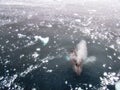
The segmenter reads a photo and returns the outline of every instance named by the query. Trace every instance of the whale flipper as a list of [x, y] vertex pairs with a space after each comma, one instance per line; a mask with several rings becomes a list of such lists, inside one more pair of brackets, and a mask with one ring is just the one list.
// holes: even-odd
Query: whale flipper
[[87, 57], [83, 62], [84, 65], [91, 63], [94, 63], [96, 61], [96, 57], [94, 56], [89, 56], [91, 57]]

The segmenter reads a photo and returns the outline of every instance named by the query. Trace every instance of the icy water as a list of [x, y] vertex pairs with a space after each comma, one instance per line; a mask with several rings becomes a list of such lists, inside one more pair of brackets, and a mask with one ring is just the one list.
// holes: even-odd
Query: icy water
[[[3, 90], [108, 90], [115, 90], [115, 85], [120, 79], [120, 54], [119, 47], [120, 43], [119, 30], [118, 32], [119, 27], [119, 23], [116, 18], [112, 18], [112, 23], [109, 15], [107, 18], [103, 11], [98, 8], [96, 11], [88, 8], [81, 8], [81, 10], [75, 9], [70, 9], [76, 6], [67, 5], [69, 6], [68, 12], [66, 9], [54, 8], [57, 6], [52, 6], [46, 7], [42, 6], [38, 7], [22, 6], [7, 6], [1, 5], [0, 8], [0, 89]], [[88, 51], [88, 56], [95, 56], [97, 61], [90, 63], [86, 64], [83, 68], [82, 75], [78, 76], [74, 73], [70, 64], [66, 57], [71, 50], [75, 47], [78, 42], [83, 39], [87, 41]], [[113, 15], [115, 14], [117, 18], [117, 13], [113, 13]], [[97, 12], [97, 10], [101, 11], [102, 12]], [[116, 29], [113, 31], [111, 30]], [[113, 11], [114, 12], [114, 8]]]

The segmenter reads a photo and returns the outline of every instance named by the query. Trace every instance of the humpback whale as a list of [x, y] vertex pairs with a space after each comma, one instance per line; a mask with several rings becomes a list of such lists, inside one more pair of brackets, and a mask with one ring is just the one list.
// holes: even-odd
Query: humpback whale
[[96, 57], [92, 56], [88, 57], [87, 43], [85, 40], [81, 40], [72, 51], [71, 50], [69, 57], [70, 55], [70, 61], [72, 65], [73, 69], [77, 75], [80, 75], [81, 74], [83, 65], [88, 64], [86, 63], [94, 62], [96, 59]]

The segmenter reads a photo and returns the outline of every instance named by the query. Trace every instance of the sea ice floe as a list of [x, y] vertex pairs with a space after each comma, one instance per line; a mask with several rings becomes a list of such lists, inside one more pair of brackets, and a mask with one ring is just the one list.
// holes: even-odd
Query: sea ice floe
[[68, 81], [65, 81], [65, 84], [68, 84]]
[[111, 70], [113, 68], [109, 66], [108, 69]]
[[43, 67], [43, 69], [47, 69], [47, 67]]
[[54, 71], [51, 69], [49, 70], [45, 71], [49, 73], [50, 73]]
[[120, 81], [119, 81], [115, 83], [115, 90], [120, 90]]
[[42, 40], [40, 41], [44, 44], [42, 45], [46, 45], [49, 41], [49, 37], [46, 37], [44, 38], [40, 36], [35, 36], [34, 35], [35, 41]]
[[36, 88], [32, 88], [32, 90], [38, 90]]
[[47, 24], [46, 26], [50, 28], [52, 27], [52, 24]]
[[116, 43], [120, 45], [120, 38], [116, 40]]
[[75, 19], [76, 22], [80, 23], [82, 21], [79, 19]]
[[55, 66], [58, 67], [58, 65]]
[[35, 42], [33, 41], [31, 41], [26, 45], [23, 47], [27, 47], [35, 44]]
[[75, 90], [84, 90], [80, 87], [76, 87]]
[[36, 58], [40, 55], [36, 52], [34, 52], [32, 55], [33, 58]]
[[119, 61], [120, 60], [120, 56], [118, 56]]
[[21, 77], [25, 77], [27, 74], [36, 69], [40, 66], [38, 65], [34, 65], [36, 66], [30, 65], [32, 66], [29, 66], [26, 70], [21, 73], [20, 74]]
[[106, 64], [101, 65], [104, 67], [106, 67]]
[[79, 16], [79, 14], [77, 13], [72, 14], [75, 16]]
[[38, 48], [37, 47], [36, 51], [40, 51], [42, 49]]
[[18, 38], [23, 38], [27, 36], [19, 33], [18, 36]]
[[113, 49], [115, 49], [115, 46], [113, 45], [108, 46]]
[[21, 54], [20, 57], [20, 59], [24, 57], [24, 54]]
[[1, 76], [0, 79], [1, 80], [5, 77]]
[[106, 56], [110, 59], [112, 59], [112, 56], [108, 55]]
[[89, 84], [90, 89], [92, 86], [92, 84]]
[[119, 76], [114, 72], [104, 72], [103, 75], [105, 77], [100, 77], [101, 85], [104, 86], [110, 85], [114, 85], [116, 81], [117, 82], [119, 80]]
[[8, 87], [9, 88], [14, 82], [18, 76], [16, 73], [15, 75], [8, 77], [10, 76], [3, 78], [5, 79], [1, 82], [0, 83], [1, 86]]

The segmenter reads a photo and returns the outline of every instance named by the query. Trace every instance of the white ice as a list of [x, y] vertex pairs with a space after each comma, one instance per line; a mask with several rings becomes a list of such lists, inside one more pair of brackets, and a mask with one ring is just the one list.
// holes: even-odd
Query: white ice
[[44, 38], [40, 36], [34, 36], [35, 40], [36, 41], [41, 40], [44, 45], [48, 45], [47, 44], [49, 41], [49, 37], [46, 37]]
[[27, 36], [19, 33], [18, 36], [18, 38], [23, 38]]
[[115, 85], [115, 89], [118, 90], [120, 90], [120, 81], [118, 81]]

